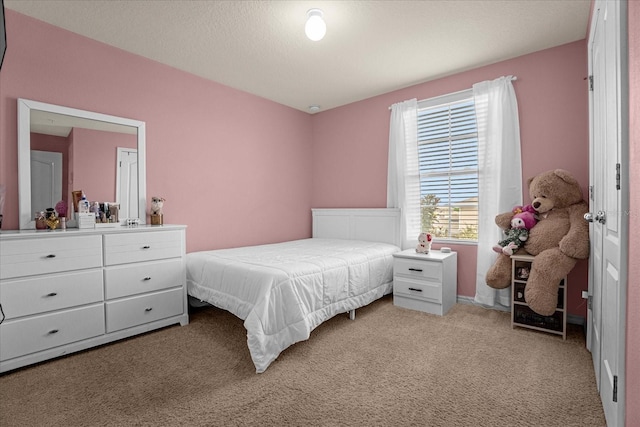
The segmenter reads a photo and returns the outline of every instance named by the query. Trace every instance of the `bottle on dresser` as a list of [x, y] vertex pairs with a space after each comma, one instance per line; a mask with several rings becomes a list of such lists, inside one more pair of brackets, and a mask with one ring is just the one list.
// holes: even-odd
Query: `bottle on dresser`
[[84, 192], [78, 204], [78, 228], [82, 229], [87, 228], [95, 228], [95, 214], [90, 211], [90, 203], [86, 197]]

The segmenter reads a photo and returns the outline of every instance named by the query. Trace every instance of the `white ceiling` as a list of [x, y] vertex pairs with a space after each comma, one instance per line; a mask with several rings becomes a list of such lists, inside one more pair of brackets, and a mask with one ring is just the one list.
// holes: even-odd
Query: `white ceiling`
[[[184, 0], [172, 1], [148, 0], [4, 0], [5, 7], [88, 37], [194, 74], [274, 101], [304, 111], [311, 105], [320, 105], [322, 111], [430, 80], [585, 38], [591, 0], [467, 0], [379, 1], [207, 1]], [[327, 26], [327, 33], [323, 41], [311, 42], [304, 34], [306, 11], [311, 8], [322, 8]]]

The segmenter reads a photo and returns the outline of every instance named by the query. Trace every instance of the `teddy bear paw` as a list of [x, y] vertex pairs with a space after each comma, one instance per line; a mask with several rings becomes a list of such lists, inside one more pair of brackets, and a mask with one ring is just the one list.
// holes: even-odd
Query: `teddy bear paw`
[[535, 312], [543, 316], [551, 316], [555, 312], [557, 305], [557, 292], [553, 294], [539, 291], [536, 292], [525, 288], [525, 300], [531, 309]]

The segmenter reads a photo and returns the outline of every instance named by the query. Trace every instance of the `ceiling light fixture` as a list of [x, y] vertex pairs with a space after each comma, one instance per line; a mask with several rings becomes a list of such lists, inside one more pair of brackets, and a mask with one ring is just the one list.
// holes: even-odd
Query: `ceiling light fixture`
[[323, 14], [322, 10], [313, 8], [307, 11], [307, 16], [308, 18], [305, 25], [305, 33], [310, 40], [315, 41], [319, 41], [325, 36], [326, 32], [326, 25], [323, 19]]
[[318, 105], [313, 105], [309, 106], [309, 110], [311, 113], [315, 113], [317, 112], [322, 108]]

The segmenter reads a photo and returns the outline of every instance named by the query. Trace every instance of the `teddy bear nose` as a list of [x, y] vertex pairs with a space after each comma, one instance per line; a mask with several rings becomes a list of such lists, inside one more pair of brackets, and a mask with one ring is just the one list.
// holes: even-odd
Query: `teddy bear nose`
[[536, 201], [536, 202], [533, 203], [533, 207], [536, 209], [539, 208], [540, 204], [541, 206], [541, 203]]

